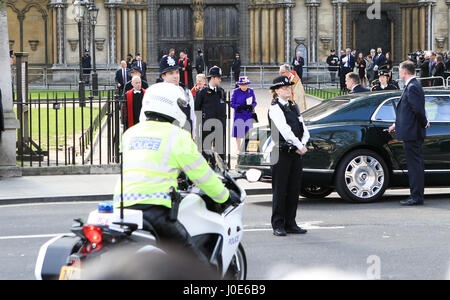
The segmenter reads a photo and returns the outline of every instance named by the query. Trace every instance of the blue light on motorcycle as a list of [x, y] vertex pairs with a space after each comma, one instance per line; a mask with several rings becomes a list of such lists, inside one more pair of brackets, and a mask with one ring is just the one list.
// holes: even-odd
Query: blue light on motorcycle
[[98, 212], [101, 213], [113, 213], [114, 211], [114, 207], [113, 202], [102, 202], [98, 204]]

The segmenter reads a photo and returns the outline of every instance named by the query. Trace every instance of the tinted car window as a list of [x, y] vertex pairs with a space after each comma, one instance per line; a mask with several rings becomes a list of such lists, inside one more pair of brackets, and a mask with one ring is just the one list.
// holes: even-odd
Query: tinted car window
[[393, 102], [394, 101], [388, 101], [382, 105], [376, 115], [375, 120], [380, 121], [395, 121], [396, 119], [396, 115], [395, 108]]
[[426, 109], [427, 117], [430, 122], [450, 122], [450, 98], [447, 96], [426, 96]]
[[342, 107], [350, 102], [350, 99], [341, 99], [337, 100], [333, 100], [325, 101], [322, 103], [308, 110], [301, 114], [306, 122], [314, 122], [322, 119], [332, 114], [338, 110]]

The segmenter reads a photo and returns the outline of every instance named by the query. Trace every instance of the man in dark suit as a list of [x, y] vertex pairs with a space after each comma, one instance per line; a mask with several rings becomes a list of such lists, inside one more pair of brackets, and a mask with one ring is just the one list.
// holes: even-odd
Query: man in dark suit
[[85, 49], [84, 55], [82, 57], [83, 79], [84, 77], [85, 84], [89, 84], [89, 80], [91, 71], [92, 70], [91, 61], [91, 57], [90, 57], [88, 49]]
[[142, 61], [142, 58], [139, 52], [138, 54], [137, 52], [135, 60], [132, 65], [132, 69], [135, 68], [139, 68], [141, 71], [141, 78], [143, 81], [147, 81], [146, 74], [147, 70], [147, 66], [146, 62]]
[[205, 70], [206, 67], [204, 59], [204, 54], [202, 50], [200, 49], [198, 49], [198, 55], [196, 61], [196, 65], [195, 67], [197, 71], [197, 74], [202, 74]]
[[347, 48], [346, 50], [346, 54], [342, 55], [340, 58], [340, 85], [341, 91], [346, 91], [346, 75], [351, 72], [353, 72], [353, 70], [355, 66], [356, 59], [355, 58], [351, 53], [351, 49]]
[[365, 88], [360, 85], [360, 81], [359, 74], [354, 72], [349, 72], [351, 73], [347, 73], [346, 76], [345, 81], [347, 89], [351, 92], [348, 93], [351, 94], [366, 92], [370, 91], [369, 89]]
[[[376, 71], [377, 72], [381, 67], [386, 65], [386, 57], [382, 52], [382, 48], [378, 48], [377, 50], [377, 54], [376, 55], [373, 59], [374, 65], [374, 71]], [[376, 72], [376, 78], [378, 78], [378, 74]]]
[[116, 71], [115, 80], [116, 87], [118, 90], [118, 94], [122, 96], [123, 95], [124, 87], [125, 86], [127, 82], [131, 80], [131, 77], [129, 73], [129, 69], [127, 67], [127, 63], [126, 61], [122, 61], [121, 64], [121, 68], [120, 68]]
[[292, 62], [293, 69], [297, 74], [299, 77], [302, 82], [303, 80], [303, 68], [305, 64], [304, 58], [301, 56], [301, 52], [299, 51], [298, 51]]
[[389, 128], [390, 133], [395, 132], [398, 140], [403, 141], [403, 146], [406, 158], [411, 194], [411, 198], [406, 201], [402, 201], [401, 205], [409, 206], [416, 205], [423, 205], [424, 201], [424, 160], [422, 150], [423, 145], [426, 135], [426, 129], [431, 126], [427, 119], [425, 111], [425, 98], [423, 90], [419, 82], [415, 77], [415, 67], [413, 63], [408, 60], [400, 64], [400, 79], [405, 82], [405, 88], [397, 107], [396, 116], [396, 123]]

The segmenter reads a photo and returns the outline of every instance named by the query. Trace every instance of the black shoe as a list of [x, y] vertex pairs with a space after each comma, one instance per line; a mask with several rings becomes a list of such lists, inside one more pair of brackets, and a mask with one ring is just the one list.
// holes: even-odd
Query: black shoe
[[297, 226], [294, 227], [286, 228], [286, 232], [290, 234], [306, 234], [307, 232], [308, 231]]
[[424, 205], [424, 202], [422, 201], [417, 201], [410, 199], [408, 199], [410, 200], [402, 201], [399, 203], [403, 206], [417, 206]]
[[274, 235], [277, 236], [286, 236], [287, 234], [285, 230], [283, 229], [274, 229], [273, 232]]

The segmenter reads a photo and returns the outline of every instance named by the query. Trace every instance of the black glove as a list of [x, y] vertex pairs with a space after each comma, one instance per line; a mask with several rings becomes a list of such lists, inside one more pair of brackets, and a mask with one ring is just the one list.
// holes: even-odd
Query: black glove
[[250, 112], [253, 111], [253, 106], [251, 105], [245, 105], [244, 107], [246, 108], [244, 109]]
[[240, 195], [238, 195], [235, 191], [231, 190], [229, 190], [230, 195], [228, 200], [224, 203], [228, 205], [227, 206], [231, 205], [234, 206], [239, 206], [237, 205], [241, 204]]
[[238, 113], [243, 112], [241, 111], [246, 110], [246, 106], [238, 106], [236, 110]]

